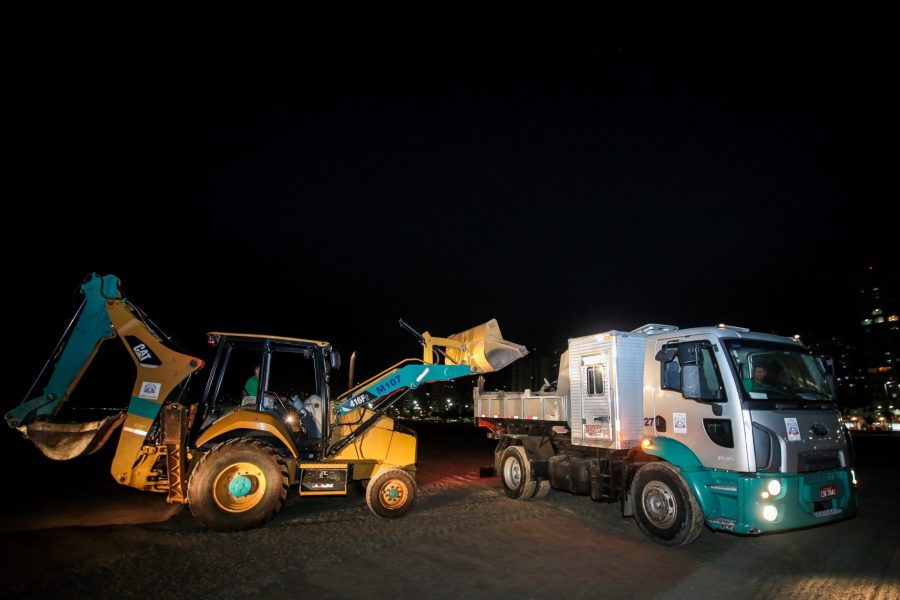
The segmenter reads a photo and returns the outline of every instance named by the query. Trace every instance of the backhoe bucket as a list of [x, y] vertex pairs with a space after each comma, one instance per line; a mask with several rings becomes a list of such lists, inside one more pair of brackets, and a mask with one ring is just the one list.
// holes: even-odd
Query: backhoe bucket
[[474, 373], [490, 373], [501, 369], [518, 359], [528, 354], [527, 347], [503, 340], [496, 318], [490, 321], [465, 331], [452, 335], [448, 339], [463, 343], [463, 348], [446, 347], [446, 354], [448, 359], [457, 364], [467, 364], [471, 366]]
[[126, 415], [122, 412], [105, 418], [101, 420], [83, 423], [56, 423], [48, 421], [37, 421], [16, 428], [28, 439], [47, 457], [59, 461], [68, 460], [93, 453], [102, 448], [117, 427], [124, 422]]

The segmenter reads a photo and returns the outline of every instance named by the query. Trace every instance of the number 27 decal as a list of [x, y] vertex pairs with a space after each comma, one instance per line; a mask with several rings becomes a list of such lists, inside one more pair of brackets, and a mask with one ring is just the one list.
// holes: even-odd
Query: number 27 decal
[[654, 425], [655, 418], [653, 417], [644, 417], [643, 419], [645, 428], [646, 427], [653, 427]]

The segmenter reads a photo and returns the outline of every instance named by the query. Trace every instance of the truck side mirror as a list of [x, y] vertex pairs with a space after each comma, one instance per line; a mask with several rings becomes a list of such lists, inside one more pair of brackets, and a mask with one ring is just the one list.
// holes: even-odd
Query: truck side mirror
[[815, 357], [816, 363], [820, 371], [824, 376], [827, 385], [831, 393], [832, 399], [837, 403], [838, 397], [838, 387], [835, 380], [835, 367], [833, 358], [825, 355]]
[[687, 399], [700, 400], [702, 396], [700, 381], [700, 367], [696, 364], [682, 365], [681, 375], [682, 391], [683, 397]]
[[339, 352], [336, 350], [332, 350], [329, 354], [329, 363], [332, 370], [336, 370], [340, 369], [341, 363], [341, 358]]
[[668, 363], [675, 359], [677, 355], [677, 347], [665, 347], [658, 351], [655, 357], [656, 360], [663, 363]]

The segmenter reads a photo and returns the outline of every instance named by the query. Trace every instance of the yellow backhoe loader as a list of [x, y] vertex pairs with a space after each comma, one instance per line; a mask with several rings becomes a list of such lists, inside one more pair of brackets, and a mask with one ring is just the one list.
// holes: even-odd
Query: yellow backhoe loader
[[[204, 388], [195, 397], [189, 393], [192, 376], [205, 366], [204, 361], [172, 349], [172, 344], [137, 306], [122, 296], [117, 277], [89, 274], [82, 286], [84, 301], [24, 401], [4, 415], [8, 424], [24, 433], [49, 459], [66, 460], [97, 451], [118, 432], [118, 445], [110, 471], [118, 483], [146, 491], [166, 493], [169, 503], [187, 503], [197, 520], [215, 530], [237, 530], [263, 525], [277, 514], [295, 484], [301, 496], [346, 494], [351, 481], [363, 482], [369, 509], [381, 517], [399, 517], [411, 510], [416, 500], [416, 434], [387, 416], [386, 412], [401, 396], [425, 383], [496, 371], [527, 353], [524, 347], [503, 340], [495, 320], [444, 339], [417, 332], [401, 321], [425, 348], [421, 359], [404, 360], [333, 398], [330, 391], [330, 373], [340, 366], [340, 354], [327, 342], [276, 336], [215, 332], [207, 334], [215, 353]], [[104, 341], [119, 337], [135, 364], [136, 374], [128, 407], [94, 421], [79, 424], [59, 414]], [[254, 385], [243, 385], [255, 366], [259, 370]], [[38, 385], [42, 391], [31, 397]]]

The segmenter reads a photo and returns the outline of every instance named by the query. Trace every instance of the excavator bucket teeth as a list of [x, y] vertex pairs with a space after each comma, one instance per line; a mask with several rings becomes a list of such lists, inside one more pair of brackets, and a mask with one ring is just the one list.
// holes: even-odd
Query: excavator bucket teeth
[[446, 347], [446, 352], [448, 359], [457, 364], [467, 364], [471, 366], [474, 373], [488, 373], [499, 370], [528, 354], [527, 348], [518, 344], [503, 340], [496, 318], [468, 330], [449, 336], [448, 339], [463, 343], [463, 348]]
[[51, 459], [61, 461], [68, 460], [95, 452], [103, 446], [118, 426], [124, 422], [126, 414], [122, 412], [107, 417], [101, 420], [83, 423], [57, 423], [49, 421], [37, 421], [17, 428], [45, 455]]

